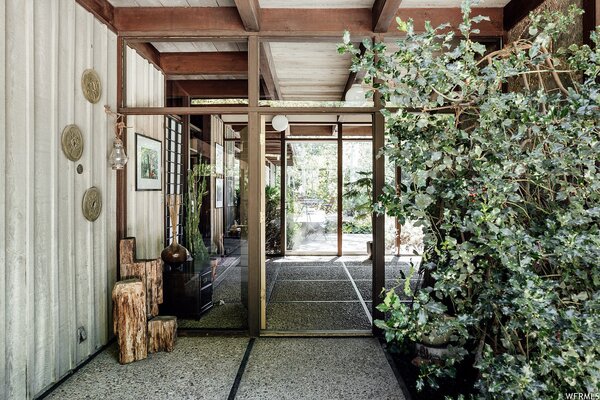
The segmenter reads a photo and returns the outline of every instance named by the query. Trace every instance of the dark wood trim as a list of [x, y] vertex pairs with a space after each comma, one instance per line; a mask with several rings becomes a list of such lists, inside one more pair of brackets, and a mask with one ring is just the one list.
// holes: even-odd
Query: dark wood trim
[[76, 0], [77, 4], [81, 5], [83, 8], [93, 14], [98, 20], [107, 25], [109, 29], [115, 33], [117, 33], [117, 30], [114, 24], [114, 13], [115, 7], [110, 3], [106, 0]]
[[[117, 279], [120, 279], [120, 254], [119, 247], [120, 240], [128, 236], [127, 233], [127, 174], [128, 162], [122, 170], [116, 172], [116, 217]], [[125, 84], [126, 80], [126, 46], [123, 38], [117, 38], [117, 107], [121, 108], [126, 105], [126, 88]], [[122, 138], [124, 148], [127, 149], [127, 136], [126, 131]], [[127, 126], [127, 117], [125, 117], [124, 121]], [[129, 155], [130, 160], [133, 158]]]
[[529, 15], [530, 12], [534, 10], [546, 0], [513, 0], [504, 6], [503, 26], [505, 30], [508, 31], [516, 25], [522, 20]]
[[[350, 73], [341, 97], [341, 101], [345, 101], [345, 96], [348, 91], [354, 83], [358, 82], [362, 83], [366, 74], [366, 70], [361, 70], [356, 72], [350, 72]], [[360, 55], [361, 57], [365, 54], [366, 48], [361, 42], [360, 47]]]
[[394, 20], [400, 6], [402, 0], [376, 0], [372, 8], [372, 20], [373, 32], [379, 33], [383, 33], [388, 32], [393, 20]]
[[257, 112], [264, 115], [283, 114], [305, 115], [318, 114], [365, 114], [377, 112], [378, 110], [372, 107], [288, 107], [244, 107], [224, 106], [206, 107], [193, 106], [189, 107], [125, 107], [119, 108], [118, 112], [127, 115], [163, 115], [167, 114], [186, 115], [237, 114], [246, 114], [250, 112]]
[[337, 126], [338, 131], [337, 146], [337, 255], [342, 257], [343, 253], [343, 200], [343, 142], [342, 137], [343, 127], [343, 123], [338, 123]]
[[260, 46], [261, 50], [260, 59], [260, 72], [266, 87], [268, 96], [273, 100], [279, 100], [282, 98], [279, 82], [274, 64], [270, 46], [268, 42], [262, 42]]
[[287, 150], [286, 131], [280, 132], [280, 169], [281, 173], [280, 182], [280, 192], [281, 196], [280, 201], [281, 201], [280, 208], [281, 244], [281, 252], [282, 256], [286, 256], [287, 244], [287, 220], [286, 209], [287, 187]]
[[[372, 256], [373, 265], [372, 294], [372, 314], [373, 320], [384, 319], [384, 314], [376, 308], [380, 294], [385, 284], [385, 215], [374, 212], [372, 218], [373, 237]], [[372, 149], [373, 159], [373, 203], [383, 194], [383, 189], [385, 181], [385, 157], [378, 157], [379, 152], [385, 143], [385, 118], [381, 112], [376, 112], [373, 116], [373, 145]], [[375, 108], [382, 109], [382, 104], [381, 98], [377, 92], [374, 95]], [[381, 334], [380, 330], [373, 325], [373, 333], [377, 335]]]
[[161, 68], [166, 75], [199, 75], [203, 74], [216, 75], [234, 75], [245, 76], [248, 72], [248, 52], [207, 52], [199, 53], [162, 53], [160, 56], [160, 64]]
[[[136, 38], [180, 40], [187, 38], [220, 38], [239, 39], [255, 36], [265, 39], [285, 38], [289, 40], [296, 38], [313, 39], [331, 38], [339, 41], [344, 31], [349, 30], [355, 38], [367, 38], [373, 35], [372, 9], [281, 9], [275, 8], [261, 9], [260, 32], [247, 32], [235, 7], [116, 7], [114, 11], [114, 24], [120, 35], [132, 39]], [[430, 20], [434, 26], [448, 21], [454, 26], [458, 26], [462, 21], [461, 8], [400, 8], [393, 17], [399, 17], [404, 20], [414, 19], [416, 31], [423, 31], [425, 21]], [[476, 36], [501, 36], [503, 32], [503, 8], [473, 8], [473, 15], [481, 14], [489, 16], [493, 20], [477, 24], [481, 32]]]
[[591, 47], [594, 45], [592, 41], [590, 36], [593, 31], [595, 31], [600, 19], [600, 0], [584, 0], [583, 3], [584, 14], [583, 17], [583, 42]]
[[151, 43], [145, 42], [132, 42], [127, 45], [135, 50], [138, 54], [147, 60], [151, 63], [158, 69], [162, 71], [161, 62], [161, 55], [155, 47]]
[[261, 14], [260, 6], [258, 0], [235, 0], [235, 4], [239, 14], [244, 26], [247, 31], [258, 32], [260, 29], [260, 12]]
[[[264, 119], [257, 111], [248, 113], [248, 150], [248, 182], [248, 312], [248, 330], [250, 335], [254, 337], [259, 336], [262, 323], [262, 316], [263, 310], [261, 306], [262, 282], [264, 271], [265, 248], [264, 243], [264, 172], [264, 136], [260, 133], [264, 131]], [[257, 107], [259, 102], [260, 70], [260, 49], [258, 37], [250, 37], [248, 43], [248, 98], [250, 106]]]
[[167, 94], [174, 97], [185, 96], [198, 99], [235, 98], [248, 98], [248, 79], [241, 80], [167, 80]]

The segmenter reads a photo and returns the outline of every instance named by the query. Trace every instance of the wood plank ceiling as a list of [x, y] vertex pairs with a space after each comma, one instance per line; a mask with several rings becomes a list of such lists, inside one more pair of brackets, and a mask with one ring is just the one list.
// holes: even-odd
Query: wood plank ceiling
[[[264, 92], [272, 99], [289, 100], [340, 101], [352, 83], [361, 81], [361, 77], [349, 73], [350, 57], [337, 54], [335, 43], [318, 41], [314, 39], [310, 42], [289, 42], [273, 40], [261, 46], [261, 69]], [[358, 16], [367, 11], [372, 17], [372, 32], [387, 32], [399, 10], [406, 9], [410, 15], [420, 8], [423, 12], [422, 18], [440, 17], [432, 10], [436, 8], [459, 8], [462, 0], [108, 0], [113, 7], [133, 10], [133, 7], [164, 7], [173, 10], [183, 7], [219, 8], [224, 11], [236, 9], [246, 32], [261, 31], [261, 22], [269, 26], [279, 18], [265, 12], [289, 12], [293, 15], [319, 10], [320, 15], [325, 21], [335, 15], [330, 13], [338, 9], [352, 12], [354, 8], [360, 21], [365, 18]], [[236, 80], [242, 85], [248, 81], [242, 70], [247, 63], [241, 62], [247, 52], [247, 43], [238, 39], [234, 41], [166, 41], [162, 38], [144, 45], [161, 65], [169, 81], [178, 81], [176, 91], [186, 93], [195, 98], [193, 89], [220, 88], [218, 82]], [[500, 9], [511, 0], [483, 0], [476, 6]], [[228, 85], [228, 97], [244, 93], [236, 86]], [[294, 30], [295, 20], [288, 18], [282, 26]], [[238, 66], [214, 68], [220, 59], [224, 63], [234, 63]], [[186, 81], [215, 81], [201, 85], [186, 84]], [[177, 30], [177, 20], [173, 20], [173, 29]], [[203, 92], [199, 97], [206, 98], [211, 96]], [[214, 98], [220, 97], [215, 93]]]

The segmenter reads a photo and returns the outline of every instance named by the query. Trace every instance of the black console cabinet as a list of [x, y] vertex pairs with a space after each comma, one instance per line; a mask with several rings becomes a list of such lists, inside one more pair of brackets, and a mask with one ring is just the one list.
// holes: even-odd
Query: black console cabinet
[[178, 268], [172, 268], [166, 265], [163, 275], [163, 303], [160, 308], [161, 315], [174, 315], [180, 318], [187, 318], [196, 319], [200, 318], [202, 314], [211, 309], [213, 305], [213, 284], [211, 274], [210, 259], [203, 262], [188, 261]]

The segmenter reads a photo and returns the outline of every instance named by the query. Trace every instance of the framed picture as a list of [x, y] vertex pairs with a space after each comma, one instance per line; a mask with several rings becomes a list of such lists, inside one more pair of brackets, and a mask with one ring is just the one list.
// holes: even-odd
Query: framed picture
[[136, 191], [141, 191], [162, 190], [162, 145], [161, 141], [136, 133]]
[[218, 174], [223, 174], [224, 170], [224, 167], [223, 146], [217, 143], [215, 145], [215, 173]]
[[223, 180], [222, 178], [216, 178], [215, 183], [215, 208], [223, 208], [223, 197], [224, 193]]

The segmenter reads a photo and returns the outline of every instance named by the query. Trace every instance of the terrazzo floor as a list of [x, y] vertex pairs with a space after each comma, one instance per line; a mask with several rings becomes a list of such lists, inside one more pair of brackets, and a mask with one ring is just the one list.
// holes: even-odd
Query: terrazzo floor
[[[372, 286], [372, 263], [363, 256], [334, 257], [330, 256], [292, 256], [272, 259], [266, 265], [267, 291], [267, 331], [357, 331], [366, 332], [371, 330]], [[207, 329], [247, 329], [247, 311], [241, 301], [241, 277], [242, 269], [239, 265], [230, 268], [218, 278], [213, 295], [214, 307], [198, 320], [180, 319], [178, 323], [180, 328]], [[403, 281], [398, 279], [404, 274], [408, 275], [410, 259], [405, 257], [387, 257], [385, 288], [400, 285], [396, 291], [403, 298], [409, 300], [403, 290]], [[411, 288], [417, 287], [418, 279], [411, 279]]]
[[[118, 364], [116, 345], [112, 346], [102, 352], [53, 391], [45, 398], [58, 400], [85, 399], [157, 399], [209, 399], [213, 400], [252, 399], [270, 400], [303, 399], [401, 400], [405, 397], [380, 345], [375, 338], [259, 338], [252, 342], [248, 338], [182, 337], [177, 340], [174, 352], [150, 354], [147, 359], [126, 365]], [[248, 356], [245, 364], [244, 359], [245, 352]]]

